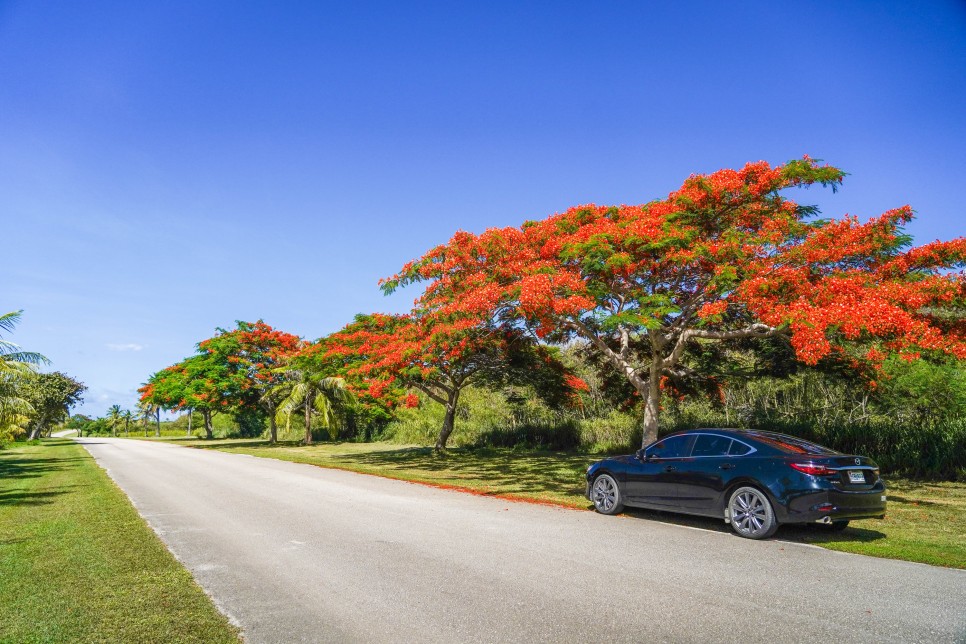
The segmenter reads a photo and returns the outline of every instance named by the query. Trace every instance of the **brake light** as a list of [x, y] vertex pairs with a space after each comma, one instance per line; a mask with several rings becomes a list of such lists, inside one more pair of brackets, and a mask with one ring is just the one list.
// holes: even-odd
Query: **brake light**
[[834, 476], [838, 475], [838, 470], [833, 469], [823, 465], [808, 463], [788, 463], [791, 467], [801, 472], [814, 476]]

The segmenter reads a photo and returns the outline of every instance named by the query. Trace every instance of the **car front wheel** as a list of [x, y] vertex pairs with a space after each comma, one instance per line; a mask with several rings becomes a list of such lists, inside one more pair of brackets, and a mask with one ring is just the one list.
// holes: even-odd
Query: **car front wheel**
[[610, 474], [601, 474], [594, 481], [592, 488], [591, 499], [597, 512], [607, 515], [611, 515], [619, 513], [623, 508], [621, 494], [619, 487], [615, 479]]
[[740, 487], [732, 493], [729, 503], [731, 526], [737, 534], [743, 537], [753, 539], [761, 539], [769, 537], [774, 534], [778, 527], [778, 523], [771, 505], [766, 495], [761, 491], [752, 487]]

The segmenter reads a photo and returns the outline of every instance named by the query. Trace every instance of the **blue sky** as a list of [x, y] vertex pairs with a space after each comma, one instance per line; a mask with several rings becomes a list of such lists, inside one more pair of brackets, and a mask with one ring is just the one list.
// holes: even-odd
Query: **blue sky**
[[966, 7], [962, 2], [739, 3], [553, 2], [460, 3], [0, 2], [0, 220], [5, 239], [0, 309], [26, 311], [12, 341], [51, 357], [53, 366], [88, 383], [85, 413], [101, 415], [111, 403], [134, 406], [136, 388], [150, 373], [186, 356], [217, 327], [257, 318], [310, 339], [335, 331], [359, 312], [405, 310], [417, 293], [383, 297], [375, 282], [457, 231], [516, 224], [583, 203], [638, 203], [665, 195], [689, 175], [761, 159], [776, 163], [808, 153], [851, 172], [839, 194], [812, 190], [797, 197], [836, 217], [848, 212], [864, 218], [909, 202], [920, 214], [910, 229], [919, 243], [966, 234], [962, 189], [966, 182]]

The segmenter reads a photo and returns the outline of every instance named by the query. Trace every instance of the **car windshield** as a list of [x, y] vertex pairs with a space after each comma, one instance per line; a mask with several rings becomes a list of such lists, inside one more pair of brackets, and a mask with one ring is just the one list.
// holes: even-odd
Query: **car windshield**
[[748, 432], [749, 436], [770, 446], [787, 453], [796, 454], [819, 455], [833, 455], [841, 453], [831, 449], [799, 438], [786, 435], [768, 432]]

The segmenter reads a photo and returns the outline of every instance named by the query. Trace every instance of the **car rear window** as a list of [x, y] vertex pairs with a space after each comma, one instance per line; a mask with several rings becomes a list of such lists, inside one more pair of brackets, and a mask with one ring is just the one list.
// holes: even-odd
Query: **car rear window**
[[731, 445], [728, 453], [729, 455], [738, 456], [744, 455], [749, 453], [752, 449], [751, 447], [739, 441], [734, 440]]
[[702, 434], [697, 436], [691, 455], [697, 457], [723, 456], [728, 454], [729, 447], [732, 442], [731, 438], [716, 435], [706, 434]]
[[798, 438], [782, 434], [761, 432], [748, 432], [749, 436], [770, 446], [791, 454], [824, 455], [830, 455], [839, 454], [839, 452], [823, 446]]

